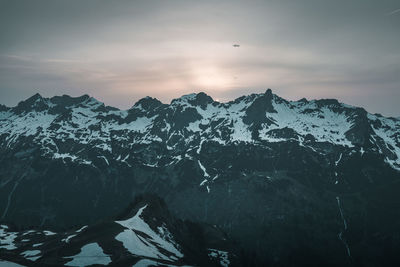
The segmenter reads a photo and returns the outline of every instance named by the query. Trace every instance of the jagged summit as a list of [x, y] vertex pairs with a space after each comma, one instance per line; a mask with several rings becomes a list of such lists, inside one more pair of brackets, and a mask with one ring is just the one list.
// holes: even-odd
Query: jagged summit
[[6, 106], [1, 104], [0, 104], [0, 112], [6, 111], [10, 109]]
[[268, 98], [272, 98], [273, 92], [272, 94], [272, 89], [268, 88], [265, 93], [266, 97]]
[[[268, 88], [264, 93], [245, 95], [224, 103], [214, 101], [212, 97], [203, 92], [187, 94], [177, 98], [173, 99], [169, 105], [184, 105], [198, 106], [203, 108], [209, 104], [216, 105], [220, 104], [224, 106], [229, 106], [243, 101], [247, 103], [255, 101], [267, 103], [273, 101], [280, 103], [284, 102], [293, 106], [299, 104], [308, 105], [312, 108], [335, 107], [339, 109], [344, 108], [364, 109], [339, 102], [337, 99], [316, 99], [308, 100], [305, 98], [295, 101], [288, 101], [273, 93], [272, 89]], [[106, 110], [119, 110], [118, 108], [110, 106], [105, 106], [105, 104], [97, 99], [86, 94], [80, 96], [74, 97], [65, 94], [61, 96], [54, 96], [50, 98], [46, 98], [37, 93], [32, 96], [18, 103], [18, 105], [14, 107], [9, 107], [0, 104], [1, 109], [11, 109], [23, 111], [29, 111], [30, 108], [41, 111], [52, 108], [55, 106], [66, 107], [72, 107], [77, 105], [102, 106], [106, 107]], [[168, 105], [163, 103], [159, 100], [150, 96], [147, 96], [139, 100], [129, 109], [142, 108], [148, 110]], [[270, 106], [265, 108], [270, 112], [273, 112], [273, 108]], [[374, 116], [388, 118], [378, 113], [377, 112]], [[398, 120], [400, 118], [392, 118]]]
[[30, 97], [26, 100], [27, 102], [31, 101], [33, 102], [39, 100], [39, 99], [43, 99], [43, 98], [40, 93], [35, 93], [34, 95]]
[[304, 103], [308, 103], [308, 100], [305, 98], [300, 98], [302, 99], [298, 100], [298, 102]]
[[22, 112], [31, 110], [42, 111], [48, 108], [47, 101], [38, 93], [35, 94], [27, 99], [18, 103], [16, 107], [14, 107], [14, 110], [17, 112]]
[[[204, 109], [208, 105], [229, 107], [238, 103], [246, 103], [249, 107], [257, 109], [255, 106], [262, 105], [267, 112], [274, 113], [273, 102], [279, 104], [285, 103], [289, 107], [293, 109], [301, 105], [305, 107], [304, 112], [319, 111], [326, 107], [333, 110], [338, 113], [343, 112], [351, 113], [354, 109], [357, 114], [370, 114], [364, 108], [351, 106], [340, 102], [336, 99], [318, 99], [308, 100], [305, 98], [295, 101], [289, 101], [282, 98], [275, 94], [268, 88], [264, 93], [254, 94], [239, 97], [231, 101], [224, 103], [215, 102], [212, 97], [203, 92], [188, 94], [172, 100], [170, 104], [164, 104], [156, 98], [147, 96], [139, 100], [133, 105], [131, 109], [140, 109], [149, 110], [161, 107], [181, 105], [198, 106]], [[77, 97], [73, 97], [65, 94], [61, 96], [54, 96], [50, 98], [46, 98], [37, 93], [23, 101], [19, 102], [17, 106], [11, 108], [0, 104], [2, 110], [11, 109], [15, 111], [28, 111], [32, 110], [41, 111], [54, 108], [55, 106], [72, 108], [78, 106], [101, 107], [99, 106], [108, 107], [104, 110], [115, 111], [120, 109], [108, 106], [87, 94]], [[377, 113], [372, 116], [390, 119], [397, 120], [400, 118], [386, 117]]]
[[154, 109], [159, 107], [164, 104], [156, 98], [153, 98], [149, 96], [146, 96], [135, 103], [131, 109], [137, 108], [147, 110]]
[[215, 102], [212, 98], [212, 97], [203, 92], [198, 92], [200, 93], [195, 93], [184, 95], [179, 98], [174, 99], [171, 101], [171, 105], [178, 105], [187, 103], [188, 104], [195, 106], [199, 106], [204, 108], [207, 104], [211, 104]]
[[73, 108], [82, 107], [87, 107], [91, 109], [115, 110], [117, 108], [110, 107], [106, 107], [103, 103], [92, 97], [86, 94], [76, 97], [72, 97], [68, 95], [56, 96], [50, 98], [46, 98], [42, 96], [37, 92], [36, 94], [21, 102], [16, 106], [10, 109], [19, 114], [26, 113], [34, 111], [39, 112], [47, 111], [51, 114], [63, 113]]
[[50, 98], [43, 97], [40, 93], [37, 93], [32, 96], [18, 103], [16, 107], [21, 106], [32, 106], [39, 103], [51, 104], [55, 105], [70, 106], [85, 103], [99, 103], [103, 104], [103, 103], [92, 97], [87, 94], [81, 95], [82, 96], [73, 97], [65, 94], [61, 96], [54, 96]]
[[91, 98], [89, 95], [85, 94], [81, 96], [76, 97], [72, 97], [64, 94], [65, 95], [59, 96], [55, 96], [51, 98], [50, 99], [51, 102], [57, 105], [68, 106], [70, 106], [78, 104], [83, 103]]
[[84, 94], [84, 95], [76, 97], [68, 96], [70, 95], [55, 96], [49, 99], [49, 102], [55, 105], [58, 105], [64, 107], [83, 106], [87, 105], [88, 106], [94, 107], [104, 106], [104, 103], [92, 97], [87, 94]]

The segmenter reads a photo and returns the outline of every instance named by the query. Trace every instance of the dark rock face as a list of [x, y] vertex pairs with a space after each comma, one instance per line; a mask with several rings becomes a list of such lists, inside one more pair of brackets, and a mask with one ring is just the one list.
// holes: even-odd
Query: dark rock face
[[39, 93], [36, 94], [24, 101], [22, 101], [14, 108], [14, 112], [18, 114], [20, 114], [26, 112], [34, 111], [38, 111], [38, 112], [46, 110], [48, 107], [45, 101]]
[[262, 95], [254, 100], [252, 104], [246, 109], [246, 115], [243, 120], [246, 124], [256, 123], [257, 124], [267, 122], [271, 121], [265, 116], [265, 112], [272, 113], [276, 113], [276, 111], [273, 106], [272, 103], [273, 97], [271, 89], [268, 89], [264, 95]]
[[4, 105], [0, 104], [0, 112], [4, 112], [8, 110], [10, 109]]
[[[138, 195], [144, 193], [153, 193], [163, 198], [172, 215], [180, 219], [215, 225], [237, 242], [239, 265], [280, 266], [365, 266], [398, 265], [400, 260], [396, 253], [400, 248], [400, 213], [397, 208], [400, 176], [400, 120], [369, 114], [365, 110], [342, 104], [335, 100], [286, 101], [268, 91], [264, 94], [245, 96], [228, 103], [219, 103], [203, 93], [184, 96], [167, 105], [151, 98], [142, 99], [126, 112], [110, 108], [90, 97], [71, 98], [65, 96], [48, 99], [37, 96], [22, 108], [15, 107], [0, 112], [0, 220], [24, 227], [55, 227], [58, 231], [76, 225], [90, 224], [113, 215]], [[184, 234], [181, 240], [190, 244], [191, 239], [221, 240], [223, 233], [208, 228], [202, 233], [209, 233], [210, 237]], [[163, 218], [150, 226], [157, 227], [161, 221], [168, 221], [169, 216], [161, 212], [166, 207], [156, 204], [153, 211]], [[197, 226], [178, 224], [187, 233], [198, 233]]]
[[63, 107], [67, 107], [80, 104], [90, 99], [90, 96], [87, 95], [83, 95], [79, 97], [71, 97], [67, 95], [64, 95], [60, 96], [56, 96], [51, 98], [50, 101], [56, 105], [59, 106]]
[[195, 106], [198, 106], [204, 109], [205, 109], [208, 104], [210, 104], [214, 103], [214, 100], [209, 96], [202, 92], [199, 92], [194, 99], [189, 101], [189, 103]]
[[163, 105], [158, 99], [149, 97], [147, 97], [138, 101], [133, 107], [140, 107], [144, 110], [146, 111], [150, 111], [156, 109], [161, 106]]
[[186, 108], [184, 109], [180, 107], [178, 107], [175, 113], [171, 114], [172, 126], [174, 129], [178, 130], [183, 128], [189, 125], [189, 123], [194, 122], [200, 119], [201, 119], [201, 117], [198, 113], [195, 108]]
[[354, 144], [356, 144], [362, 146], [366, 146], [370, 144], [369, 136], [370, 137], [372, 133], [373, 135], [373, 130], [371, 124], [371, 123], [368, 119], [368, 113], [363, 109], [357, 109], [355, 113], [351, 116], [354, 122], [353, 126], [350, 130], [346, 132], [346, 137]]

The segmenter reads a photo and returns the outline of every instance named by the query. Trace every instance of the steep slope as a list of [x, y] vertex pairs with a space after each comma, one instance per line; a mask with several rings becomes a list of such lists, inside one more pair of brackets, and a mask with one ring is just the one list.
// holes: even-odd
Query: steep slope
[[215, 227], [177, 220], [170, 215], [164, 203], [160, 199], [150, 195], [138, 197], [135, 201], [116, 221], [106, 220], [96, 224], [62, 232], [54, 232], [46, 230], [35, 230], [13, 231], [11, 226], [0, 225], [0, 238], [1, 242], [0, 249], [0, 259], [28, 266], [85, 266], [94, 265], [135, 266], [180, 266], [184, 265], [203, 266], [224, 266], [237, 263], [237, 256], [233, 253], [234, 249], [233, 244], [228, 241], [225, 234]]
[[246, 255], [251, 254], [255, 262], [277, 266], [283, 266], [316, 263], [323, 265], [369, 264], [379, 266], [383, 262], [400, 262], [394, 251], [399, 248], [400, 211], [396, 208], [400, 203], [396, 196], [400, 191], [400, 120], [367, 113], [364, 109], [341, 104], [337, 100], [287, 101], [267, 90], [264, 94], [252, 94], [227, 103], [218, 103], [204, 93], [187, 95], [166, 104], [149, 97], [140, 100], [131, 109], [123, 111], [109, 107], [88, 96], [75, 98], [64, 96], [47, 99], [36, 95], [12, 108], [3, 108], [0, 112], [0, 220], [27, 226], [33, 225], [66, 227], [90, 223], [116, 213], [126, 201], [143, 192], [151, 192], [163, 197], [173, 214], [180, 218], [218, 225], [239, 242]]

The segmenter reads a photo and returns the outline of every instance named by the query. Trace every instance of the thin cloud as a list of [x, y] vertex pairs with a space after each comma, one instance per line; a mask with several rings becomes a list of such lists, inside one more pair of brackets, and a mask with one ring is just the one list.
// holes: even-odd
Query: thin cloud
[[1, 56], [11, 59], [13, 59], [21, 61], [32, 61], [32, 58], [27, 56], [14, 55], [4, 54], [6, 55], [1, 55]]
[[397, 9], [386, 14], [388, 16], [390, 16], [400, 12], [400, 8], [398, 9]]

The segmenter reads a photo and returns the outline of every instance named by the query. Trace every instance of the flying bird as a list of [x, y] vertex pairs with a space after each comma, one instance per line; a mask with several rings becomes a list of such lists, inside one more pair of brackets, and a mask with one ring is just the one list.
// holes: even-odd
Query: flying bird
[[237, 47], [236, 48], [241, 46], [238, 44], [233, 44], [233, 47]]

